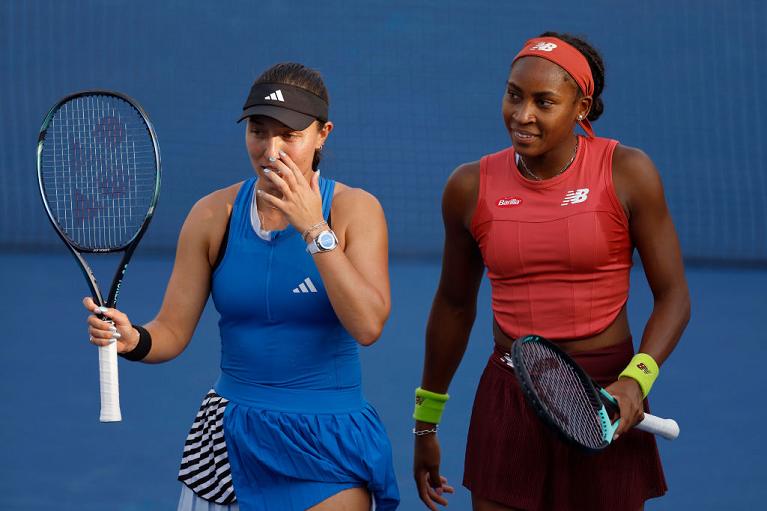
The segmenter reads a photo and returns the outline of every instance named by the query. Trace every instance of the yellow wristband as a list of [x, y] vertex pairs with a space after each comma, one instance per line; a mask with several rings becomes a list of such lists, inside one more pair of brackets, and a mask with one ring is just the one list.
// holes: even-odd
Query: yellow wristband
[[625, 369], [620, 373], [619, 377], [626, 377], [631, 378], [638, 382], [643, 393], [643, 397], [647, 397], [651, 388], [659, 373], [659, 368], [656, 362], [650, 355], [643, 353], [637, 353]]
[[413, 415], [414, 419], [419, 421], [434, 424], [440, 423], [442, 413], [446, 402], [449, 398], [449, 394], [441, 394], [429, 391], [418, 387], [415, 391], [415, 407]]

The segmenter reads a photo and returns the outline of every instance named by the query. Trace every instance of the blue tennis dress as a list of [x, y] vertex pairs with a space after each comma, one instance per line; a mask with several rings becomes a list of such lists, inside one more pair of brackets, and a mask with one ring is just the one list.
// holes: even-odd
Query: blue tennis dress
[[[212, 299], [220, 316], [219, 325], [222, 342], [220, 377], [203, 402], [185, 444], [179, 479], [199, 497], [219, 505], [238, 504], [241, 511], [302, 511], [343, 490], [355, 487], [367, 488], [374, 498], [377, 511], [395, 510], [399, 504], [399, 495], [392, 461], [391, 446], [378, 414], [362, 395], [358, 344], [340, 323], [330, 303], [321, 278], [300, 234], [292, 227], [271, 233], [269, 241], [258, 237], [249, 218], [255, 183], [254, 177], [242, 185], [234, 203], [224, 257], [212, 275]], [[329, 216], [335, 182], [320, 177], [324, 219]]]

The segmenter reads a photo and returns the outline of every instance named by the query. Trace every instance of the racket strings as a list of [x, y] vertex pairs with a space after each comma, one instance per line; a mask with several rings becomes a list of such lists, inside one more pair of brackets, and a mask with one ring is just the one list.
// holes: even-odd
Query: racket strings
[[65, 235], [82, 249], [110, 249], [123, 247], [136, 235], [153, 203], [157, 180], [156, 154], [152, 139], [140, 113], [129, 103], [116, 96], [81, 96], [65, 103], [55, 113], [49, 123], [40, 155], [42, 188], [49, 210]]
[[521, 355], [537, 396], [544, 404], [551, 417], [563, 431], [583, 445], [596, 448], [605, 444], [601, 423], [595, 409], [595, 403], [584, 387], [580, 377], [576, 371], [559, 357], [557, 353], [538, 343], [530, 342], [522, 346]]

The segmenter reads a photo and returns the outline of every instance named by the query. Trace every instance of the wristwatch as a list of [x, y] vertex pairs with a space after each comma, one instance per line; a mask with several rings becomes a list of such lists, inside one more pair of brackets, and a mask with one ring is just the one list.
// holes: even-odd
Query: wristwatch
[[338, 240], [335, 234], [332, 230], [323, 230], [312, 240], [307, 243], [307, 247], [306, 249], [309, 254], [313, 255], [319, 252], [326, 252], [335, 249], [338, 245]]

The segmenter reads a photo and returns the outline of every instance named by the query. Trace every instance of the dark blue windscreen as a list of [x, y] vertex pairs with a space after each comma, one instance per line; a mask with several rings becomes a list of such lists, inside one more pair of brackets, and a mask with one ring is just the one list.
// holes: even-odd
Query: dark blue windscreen
[[605, 0], [582, 3], [551, 0], [544, 4], [494, 1], [250, 2], [161, 2], [144, 0], [8, 2], [0, 4], [0, 141], [0, 246], [7, 248], [45, 248], [59, 243], [48, 227], [39, 202], [34, 175], [34, 146], [43, 116], [58, 98], [77, 89], [96, 88], [118, 89], [138, 99], [155, 123], [164, 159], [163, 195], [143, 247], [171, 252], [186, 213], [199, 197], [252, 175], [244, 145], [244, 127], [234, 123], [253, 79], [265, 68], [279, 61], [296, 60], [322, 71], [331, 94], [330, 118], [336, 123], [321, 164], [322, 174], [368, 190], [379, 198], [387, 214], [393, 254], [437, 256], [442, 248], [440, 197], [446, 178], [456, 166], [509, 145], [499, 111], [510, 61], [525, 39], [550, 29], [584, 35], [603, 53], [607, 68], [604, 116], [594, 124], [597, 133], [645, 150], [659, 168], [686, 258], [737, 262], [767, 262], [766, 215], [767, 58], [762, 47], [767, 4], [758, 0], [701, 0], [618, 2]]

